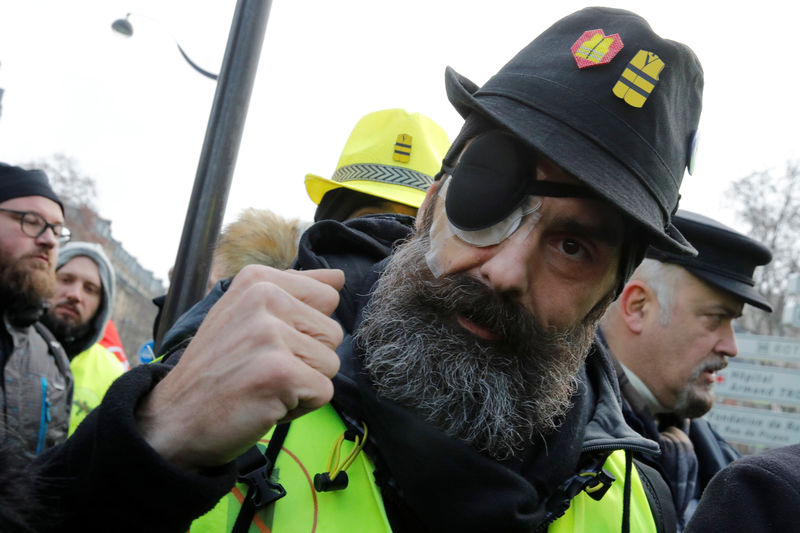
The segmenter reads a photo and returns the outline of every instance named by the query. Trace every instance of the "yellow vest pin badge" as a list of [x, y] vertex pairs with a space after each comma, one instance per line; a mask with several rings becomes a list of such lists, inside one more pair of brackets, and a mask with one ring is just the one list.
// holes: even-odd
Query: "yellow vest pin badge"
[[644, 50], [640, 50], [629, 63], [616, 83], [613, 88], [613, 93], [630, 105], [637, 108], [641, 108], [659, 81], [659, 76], [666, 64], [654, 53]]
[[393, 160], [399, 162], [408, 163], [410, 159], [412, 136], [407, 134], [398, 134], [394, 147]]
[[571, 50], [579, 68], [584, 68], [609, 63], [624, 45], [619, 34], [615, 34], [606, 36], [601, 28], [584, 32], [580, 38], [572, 45]]

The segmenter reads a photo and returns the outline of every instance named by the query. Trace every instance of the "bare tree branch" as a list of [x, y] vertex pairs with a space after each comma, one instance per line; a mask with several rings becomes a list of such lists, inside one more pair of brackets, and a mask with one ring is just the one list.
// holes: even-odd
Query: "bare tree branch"
[[85, 206], [96, 212], [97, 191], [94, 179], [85, 175], [80, 171], [77, 163], [74, 159], [63, 154], [57, 153], [48, 158], [35, 160], [20, 166], [31, 169], [33, 168], [40, 169], [46, 172], [53, 188], [63, 201], [77, 208]]
[[746, 306], [741, 322], [745, 328], [755, 333], [782, 336], [788, 333], [798, 334], [797, 328], [781, 324], [783, 309], [787, 301], [785, 291], [789, 273], [800, 271], [800, 244], [797, 239], [800, 234], [800, 161], [788, 161], [783, 173], [772, 170], [756, 172], [734, 181], [726, 193], [726, 197], [734, 204], [737, 218], [745, 224], [751, 237], [763, 243], [773, 251], [772, 263], [757, 269], [754, 276], [757, 288], [767, 297], [775, 310], [771, 315]]

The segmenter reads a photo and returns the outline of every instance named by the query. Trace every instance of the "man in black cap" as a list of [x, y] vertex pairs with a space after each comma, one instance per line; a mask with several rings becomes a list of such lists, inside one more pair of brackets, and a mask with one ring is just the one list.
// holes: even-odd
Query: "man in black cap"
[[64, 226], [63, 207], [42, 171], [25, 169], [0, 163], [0, 316], [0, 371], [3, 396], [2, 419], [0, 423], [0, 440], [9, 438], [19, 440], [28, 453], [35, 454], [66, 439], [72, 395], [72, 376], [66, 355], [51, 333], [39, 322], [55, 284], [55, 271], [58, 245], [69, 239], [69, 232]]
[[773, 307], [754, 287], [753, 272], [757, 266], [767, 264], [772, 258], [769, 248], [703, 215], [679, 210], [672, 221], [699, 253], [694, 257], [651, 249], [601, 321], [601, 332], [610, 351], [616, 358], [626, 420], [637, 432], [660, 443], [662, 454], [657, 457], [645, 456], [644, 460], [659, 469], [670, 486], [680, 524], [688, 520], [702, 492], [713, 475], [737, 457], [737, 452], [718, 435], [701, 416], [710, 410], [714, 401], [713, 387], [718, 373], [737, 352], [733, 323], [746, 303], [771, 313]]
[[[593, 342], [594, 326], [653, 242], [676, 253], [695, 253], [670, 221], [699, 120], [703, 77], [699, 62], [687, 46], [658, 37], [641, 17], [626, 11], [590, 7], [567, 17], [546, 30], [480, 89], [448, 68], [446, 78], [449, 99], [467, 119], [421, 209], [414, 229], [405, 217], [386, 215], [317, 223], [303, 234], [294, 272], [249, 265], [230, 282], [220, 284], [164, 337], [165, 360], [123, 374], [75, 433], [61, 456], [92, 449], [90, 471], [104, 476], [79, 476], [75, 462], [52, 460], [50, 474], [78, 477], [68, 493], [58, 494], [65, 527], [87, 525], [69, 511], [81, 501], [93, 501], [91, 521], [113, 519], [115, 504], [145, 490], [150, 496], [125, 528], [187, 530], [190, 518], [216, 507], [191, 526], [192, 531], [261, 527], [387, 531], [532, 531], [561, 528], [591, 531], [655, 531], [669, 519], [651, 489], [664, 482], [633, 461], [631, 451], [657, 453], [657, 444], [638, 435], [624, 423], [614, 370], [605, 352]], [[136, 467], [120, 466], [120, 455]]]

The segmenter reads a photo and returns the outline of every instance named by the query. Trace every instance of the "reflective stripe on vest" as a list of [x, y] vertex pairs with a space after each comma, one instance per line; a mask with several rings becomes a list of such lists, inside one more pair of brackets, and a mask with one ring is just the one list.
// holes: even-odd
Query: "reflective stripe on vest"
[[[354, 531], [391, 532], [380, 493], [372, 474], [374, 467], [365, 453], [361, 453], [347, 471], [349, 483], [345, 490], [319, 493], [313, 489], [313, 476], [326, 470], [330, 447], [346, 428], [330, 404], [322, 408], [293, 421], [284, 445], [276, 461], [276, 481], [282, 484], [288, 494], [272, 506], [257, 513], [249, 529], [249, 533], [350, 533]], [[575, 497], [564, 515], [549, 526], [548, 533], [618, 533], [621, 529], [625, 472], [625, 452], [620, 450], [612, 453], [602, 466], [617, 479], [599, 502], [584, 492]], [[190, 529], [190, 533], [210, 533], [231, 532], [247, 489], [246, 485], [238, 484], [211, 511], [193, 522]], [[655, 523], [638, 473], [632, 465], [632, 485], [630, 505], [630, 531], [638, 533], [656, 532]], [[343, 457], [352, 449], [353, 443], [346, 440], [342, 447]], [[265, 448], [271, 432], [259, 444]]]

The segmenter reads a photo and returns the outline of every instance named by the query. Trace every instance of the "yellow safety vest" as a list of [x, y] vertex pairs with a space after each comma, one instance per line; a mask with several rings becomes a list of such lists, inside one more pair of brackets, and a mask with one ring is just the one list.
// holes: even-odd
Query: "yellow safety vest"
[[[349, 533], [360, 531], [372, 533], [391, 532], [380, 492], [373, 475], [374, 467], [365, 453], [361, 453], [347, 471], [349, 482], [345, 490], [317, 493], [313, 486], [314, 475], [326, 471], [330, 446], [346, 429], [338, 414], [329, 404], [322, 408], [294, 421], [278, 456], [273, 476], [286, 489], [286, 495], [271, 506], [258, 512], [250, 525], [248, 533]], [[620, 532], [622, 522], [625, 469], [625, 452], [619, 449], [610, 455], [603, 466], [616, 480], [600, 501], [596, 501], [583, 491], [575, 497], [564, 515], [550, 525], [548, 533], [589, 533]], [[231, 532], [248, 489], [247, 485], [238, 483], [233, 490], [216, 504], [213, 509], [193, 522], [190, 528], [190, 533], [210, 533]], [[644, 489], [635, 468], [631, 467], [630, 531], [638, 533], [656, 532], [656, 527]], [[354, 443], [345, 440], [341, 452], [344, 456], [352, 449]], [[262, 439], [260, 446], [266, 447], [272, 432]]]
[[655, 54], [645, 50], [640, 50], [629, 63], [612, 90], [615, 95], [633, 107], [641, 108], [658, 83], [660, 74], [666, 64]]
[[105, 393], [115, 379], [124, 372], [124, 368], [114, 354], [100, 344], [96, 343], [70, 360], [70, 367], [74, 377], [74, 388], [69, 427], [69, 436], [73, 433], [79, 424], [88, 414], [92, 410], [100, 404]]
[[[602, 468], [617, 478], [599, 501], [594, 499], [586, 492], [581, 492], [572, 499], [570, 506], [566, 513], [550, 525], [547, 533], [618, 533], [621, 529], [624, 502], [623, 498], [626, 463], [624, 450], [616, 450], [606, 460]], [[657, 529], [647, 496], [636, 468], [631, 464], [631, 491], [629, 507], [629, 531], [639, 533], [655, 533]]]

